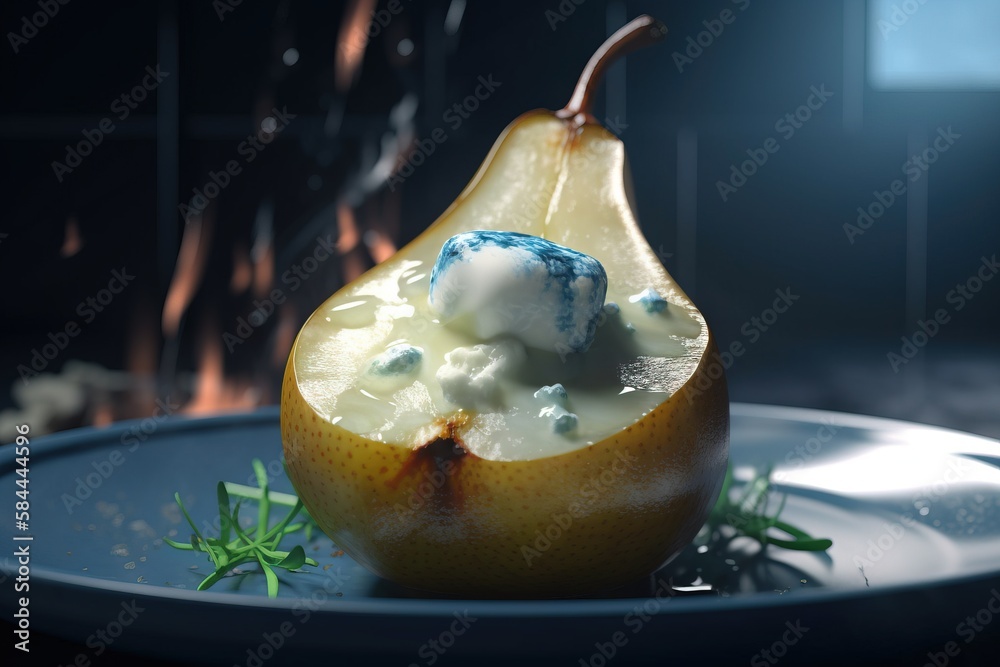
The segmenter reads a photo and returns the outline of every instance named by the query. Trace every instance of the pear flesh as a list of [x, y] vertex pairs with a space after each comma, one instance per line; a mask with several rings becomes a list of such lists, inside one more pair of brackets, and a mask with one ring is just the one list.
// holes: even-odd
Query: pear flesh
[[[588, 126], [568, 141], [565, 121], [542, 115], [526, 117], [501, 139], [485, 174], [481, 172], [438, 223], [392, 258], [345, 288], [320, 307], [300, 333], [294, 358], [297, 379], [304, 397], [323, 418], [366, 438], [408, 448], [424, 445], [440, 435], [443, 423], [461, 422], [453, 434], [470, 453], [491, 460], [527, 460], [560, 454], [596, 443], [644, 417], [689, 378], [708, 339], [703, 318], [672, 281], [644, 241], [628, 207], [621, 175], [625, 157], [620, 141], [598, 126]], [[484, 228], [491, 221], [499, 229], [538, 236], [598, 259], [607, 275], [607, 301], [618, 307], [602, 313], [588, 352], [563, 354], [520, 345], [515, 337], [485, 340], [464, 328], [448, 325], [428, 303], [430, 275], [442, 247], [454, 235]], [[574, 429], [560, 431], [552, 415], [555, 405], [535, 398], [538, 389], [558, 383], [566, 389], [570, 411], [580, 417]], [[373, 364], [390, 350], [406, 345], [421, 349], [422, 359], [406, 373], [382, 374], [369, 372]], [[464, 400], [455, 401], [453, 384], [442, 387], [438, 371], [458, 368], [472, 375]], [[653, 313], [636, 297], [647, 290], [663, 296], [664, 309]], [[472, 357], [466, 350], [480, 345], [490, 349], [464, 365], [449, 364], [445, 355]], [[492, 364], [500, 349], [507, 358]]]

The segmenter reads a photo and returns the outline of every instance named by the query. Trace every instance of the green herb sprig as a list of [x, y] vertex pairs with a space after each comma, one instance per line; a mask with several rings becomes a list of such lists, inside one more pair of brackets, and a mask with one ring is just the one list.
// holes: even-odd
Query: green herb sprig
[[[217, 497], [220, 521], [219, 537], [207, 537], [201, 533], [190, 516], [177, 492], [173, 496], [193, 532], [189, 543], [177, 542], [165, 537], [163, 541], [175, 548], [207, 553], [216, 569], [199, 583], [198, 590], [208, 589], [242, 564], [257, 562], [266, 577], [268, 596], [272, 598], [277, 596], [279, 584], [275, 569], [298, 570], [305, 565], [316, 567], [318, 563], [305, 555], [304, 547], [296, 545], [289, 552], [277, 549], [285, 536], [301, 530], [309, 541], [315, 524], [304, 510], [301, 500], [292, 495], [270, 491], [267, 474], [263, 464], [259, 459], [253, 459], [252, 464], [258, 488], [219, 481], [217, 488]], [[240, 507], [244, 500], [255, 500], [258, 506], [257, 523], [244, 530], [239, 523]], [[273, 527], [269, 529], [271, 505], [290, 506], [290, 511]], [[300, 512], [305, 516], [303, 520], [293, 523]], [[231, 495], [239, 498], [231, 508]]]
[[[277, 548], [285, 536], [301, 531], [306, 542], [310, 541], [317, 526], [296, 495], [270, 491], [265, 468], [260, 460], [254, 459], [252, 463], [258, 487], [219, 481], [217, 491], [220, 525], [220, 537], [205, 537], [198, 529], [177, 493], [173, 495], [193, 533], [188, 544], [164, 538], [165, 542], [174, 548], [207, 553], [216, 569], [198, 585], [198, 590], [208, 589], [241, 565], [257, 561], [265, 575], [269, 597], [276, 597], [279, 585], [275, 568], [297, 571], [305, 565], [318, 566], [317, 562], [305, 556], [304, 546], [296, 545], [289, 551], [281, 551]], [[727, 529], [730, 537], [741, 535], [751, 537], [763, 545], [803, 551], [824, 551], [832, 547], [832, 539], [813, 537], [804, 531], [780, 519], [787, 496], [782, 497], [773, 516], [767, 511], [773, 486], [770, 480], [771, 468], [757, 473], [740, 494], [732, 494], [733, 473], [730, 464], [718, 500], [704, 526], [715, 536], [713, 540], [723, 538], [722, 531]], [[258, 502], [257, 524], [244, 529], [239, 524], [240, 505], [246, 500]], [[291, 508], [288, 514], [269, 530], [271, 505]], [[792, 539], [774, 536], [773, 531], [780, 531]], [[230, 507], [232, 497], [239, 498], [234, 506]], [[301, 514], [304, 518], [292, 523]]]
[[[753, 538], [764, 546], [771, 545], [785, 549], [805, 551], [824, 551], [832, 547], [832, 540], [825, 538], [815, 538], [804, 531], [780, 519], [787, 497], [783, 495], [773, 516], [767, 513], [772, 488], [770, 467], [762, 472], [758, 472], [735, 499], [731, 498], [732, 468], [730, 463], [717, 504], [712, 509], [706, 525], [713, 531], [717, 531], [723, 526], [728, 526], [738, 534]], [[781, 531], [793, 540], [773, 536], [773, 530]]]

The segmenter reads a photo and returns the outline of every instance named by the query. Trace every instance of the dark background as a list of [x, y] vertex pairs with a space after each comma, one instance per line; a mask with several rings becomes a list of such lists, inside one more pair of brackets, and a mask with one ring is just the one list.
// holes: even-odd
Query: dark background
[[[0, 334], [0, 439], [10, 441], [13, 423], [31, 422], [33, 434], [157, 413], [156, 396], [194, 415], [275, 403], [290, 337], [309, 313], [335, 289], [425, 228], [456, 197], [507, 123], [527, 109], [562, 107], [587, 57], [608, 34], [639, 13], [652, 12], [671, 29], [665, 41], [613, 68], [595, 114], [614, 121], [629, 152], [638, 218], [651, 245], [706, 316], [722, 348], [741, 340], [748, 350], [728, 371], [732, 400], [814, 407], [902, 418], [1000, 437], [1000, 280], [990, 282], [959, 312], [946, 297], [1000, 249], [1000, 91], [987, 85], [877, 89], [867, 71], [877, 53], [909, 40], [946, 56], [969, 46], [970, 32], [945, 21], [929, 2], [885, 36], [877, 27], [893, 3], [874, 1], [643, 2], [628, 0], [481, 2], [401, 0], [390, 21], [370, 25], [371, 40], [337, 52], [348, 17], [388, 11], [390, 3], [243, 2], [225, 11], [226, 2], [68, 2], [14, 50], [9, 37], [40, 11], [37, 2], [16, 0], [0, 6], [2, 87], [0, 95], [0, 181], [6, 205], [0, 219], [0, 278], [4, 287]], [[902, 173], [901, 165], [947, 128], [962, 136], [852, 244], [844, 228]], [[177, 208], [234, 158], [244, 167], [198, 220], [189, 225]], [[939, 307], [948, 310], [950, 321], [897, 373], [887, 360]], [[289, 299], [230, 352], [222, 339], [277, 286]], [[723, 202], [716, 185], [771, 136], [781, 148]], [[448, 136], [394, 191], [386, 187], [387, 171], [438, 127]], [[60, 182], [51, 166], [109, 116], [116, 128]], [[273, 112], [285, 108], [296, 116], [250, 164], [238, 148]], [[280, 277], [329, 235], [338, 253], [294, 291]], [[815, 85], [834, 95], [787, 140], [775, 131], [775, 122], [804, 103]], [[88, 324], [77, 310], [123, 267], [136, 278]], [[170, 75], [122, 121], [112, 104], [157, 65]], [[753, 343], [742, 330], [786, 288], [801, 298]], [[443, 114], [473, 92], [481, 75], [502, 85], [455, 129]], [[36, 374], [20, 372], [71, 322], [81, 328]], [[972, 3], [953, 2], [950, 11], [999, 35], [994, 13], [978, 14]], [[707, 46], [680, 69], [674, 57], [700, 36]], [[736, 18], [709, 41], [705, 31], [725, 8]], [[55, 661], [79, 649], [47, 639]], [[978, 61], [1000, 72], [996, 49], [984, 50]], [[361, 57], [352, 70], [344, 52]]]
[[[354, 75], [338, 80], [337, 37], [355, 5], [249, 1], [221, 12], [222, 2], [69, 3], [15, 53], [5, 43], [0, 133], [6, 212], [0, 225], [0, 265], [6, 289], [0, 362], [0, 404], [15, 410], [3, 422], [34, 415], [40, 431], [147, 414], [154, 393], [194, 401], [213, 344], [223, 387], [202, 396], [197, 412], [274, 402], [290, 333], [336, 287], [385, 253], [386, 238], [400, 246], [433, 221], [463, 187], [503, 128], [525, 109], [561, 107], [588, 55], [609, 32], [643, 11], [657, 14], [671, 28], [665, 42], [612, 69], [596, 115], [615, 121], [629, 153], [639, 219], [652, 246], [706, 315], [721, 345], [750, 343], [728, 372], [733, 400], [809, 406], [904, 418], [1000, 436], [999, 282], [990, 282], [958, 313], [946, 295], [1000, 248], [1000, 127], [997, 89], [876, 90], [866, 73], [875, 52], [913, 29], [944, 54], [970, 37], [934, 27], [937, 17], [924, 7], [884, 38], [877, 22], [891, 18], [884, 3], [840, 2], [713, 2], [456, 3], [401, 0], [384, 28], [375, 19], [370, 39], [345, 50], [364, 55]], [[280, 319], [277, 313], [230, 353], [221, 341], [272, 287], [328, 233], [342, 251], [293, 293]], [[907, 179], [900, 166], [949, 126], [961, 137], [852, 244], [844, 229], [896, 179]], [[213, 202], [199, 235], [203, 264], [177, 262], [186, 223], [178, 209], [232, 158], [244, 168]], [[448, 138], [393, 192], [371, 168], [380, 156], [391, 165], [439, 126]], [[942, 306], [952, 317], [913, 359], [893, 370], [887, 356]], [[76, 306], [106, 286], [113, 266], [135, 273], [135, 281], [90, 323], [81, 323]], [[117, 128], [59, 183], [51, 165], [109, 115]], [[716, 185], [771, 136], [781, 148], [725, 202]], [[237, 148], [276, 107], [296, 116], [249, 165]], [[157, 64], [170, 75], [122, 122], [111, 104]], [[17, 372], [68, 322], [77, 320], [82, 330], [36, 377]], [[834, 94], [790, 139], [775, 131], [775, 122], [807, 101], [813, 85]], [[753, 343], [741, 328], [770, 305], [779, 287], [801, 298]], [[455, 129], [442, 116], [489, 75], [502, 85]], [[163, 305], [177, 276], [188, 277], [195, 288], [175, 333], [164, 326]], [[698, 57], [678, 68], [675, 53], [683, 53], [727, 7], [735, 17]], [[4, 3], [2, 23], [6, 31], [39, 8], [29, 2]], [[344, 234], [343, 208], [355, 216], [357, 234]], [[144, 401], [121, 389], [139, 383]], [[79, 387], [68, 399], [59, 383]]]

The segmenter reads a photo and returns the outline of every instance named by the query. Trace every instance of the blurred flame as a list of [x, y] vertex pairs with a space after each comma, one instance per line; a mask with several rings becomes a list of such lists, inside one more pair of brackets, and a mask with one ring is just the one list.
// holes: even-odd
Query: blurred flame
[[172, 338], [176, 336], [179, 328], [180, 322], [200, 283], [203, 275], [211, 237], [213, 218], [211, 207], [204, 212], [192, 218], [185, 227], [174, 273], [163, 308], [162, 319], [162, 330], [166, 336]]
[[84, 244], [79, 229], [78, 222], [74, 216], [70, 216], [66, 222], [63, 244], [60, 250], [61, 256], [65, 258], [70, 257], [78, 253]]
[[272, 363], [275, 369], [283, 370], [298, 331], [297, 318], [297, 311], [291, 303], [286, 302], [279, 309], [278, 322], [272, 358]]
[[114, 420], [114, 414], [110, 403], [105, 402], [101, 402], [96, 404], [93, 410], [91, 420], [92, 425], [99, 428], [110, 425]]
[[388, 235], [381, 231], [372, 229], [365, 232], [364, 239], [367, 246], [375, 262], [380, 263], [391, 257], [396, 252], [397, 248]]
[[345, 17], [338, 34], [334, 65], [335, 69], [335, 84], [338, 92], [346, 92], [352, 85], [359, 71], [369, 40], [368, 34], [376, 5], [376, 0], [352, 0], [348, 5], [345, 11]]
[[400, 203], [398, 195], [389, 194], [381, 196], [378, 200], [368, 200], [366, 207], [367, 217], [372, 221], [370, 228], [363, 234], [363, 240], [376, 264], [383, 262], [392, 256], [398, 249], [393, 239], [399, 233], [399, 215]]
[[345, 282], [351, 282], [364, 273], [367, 267], [367, 263], [360, 253], [355, 252], [348, 255], [343, 258], [343, 273]]
[[274, 206], [270, 198], [265, 198], [258, 207], [253, 233], [253, 243], [250, 254], [254, 267], [253, 286], [255, 297], [264, 298], [269, 292], [273, 282], [275, 270], [275, 256], [273, 242], [273, 226]]
[[241, 294], [249, 288], [253, 276], [253, 272], [248, 252], [244, 243], [238, 243], [233, 246], [233, 269], [230, 284], [230, 291], [234, 294]]
[[246, 381], [239, 381], [225, 378], [224, 364], [221, 334], [213, 318], [209, 316], [201, 332], [199, 344], [199, 359], [193, 398], [181, 411], [186, 414], [197, 415], [226, 411], [248, 410], [258, 405], [259, 393]]
[[275, 259], [273, 245], [269, 239], [261, 247], [255, 247], [254, 252], [253, 291], [258, 298], [262, 298], [268, 294], [271, 288], [274, 277], [274, 267]]
[[342, 254], [347, 254], [357, 246], [360, 236], [356, 219], [353, 209], [348, 205], [344, 203], [340, 203], [337, 208], [337, 222], [338, 226], [337, 249]]
[[340, 203], [337, 208], [337, 216], [338, 232], [337, 249], [343, 256], [343, 273], [345, 282], [350, 282], [364, 273], [367, 267], [367, 262], [363, 252], [363, 248], [360, 244], [361, 236], [353, 209], [345, 203]]
[[[180, 412], [191, 415], [248, 410], [272, 399], [270, 382], [280, 378], [301, 323], [305, 296], [281, 304], [268, 328], [255, 339], [266, 346], [256, 363], [250, 350], [227, 360], [218, 312], [245, 312], [245, 300], [266, 298], [275, 285], [280, 244], [276, 246], [273, 226], [273, 208], [266, 196], [261, 201], [251, 241], [239, 242], [232, 247], [232, 275], [210, 276], [228, 285], [231, 303], [210, 304], [204, 318], [197, 318], [194, 334], [195, 366], [192, 381], [176, 388], [172, 374], [184, 361], [181, 327], [209, 269], [207, 264], [215, 230], [216, 210], [214, 203], [187, 221], [158, 324], [154, 318], [158, 304], [152, 300], [141, 302], [131, 317], [125, 364], [131, 377], [128, 389], [114, 388], [90, 410], [90, 422], [100, 426], [122, 418], [147, 416], [155, 411], [158, 373], [169, 375], [165, 384], [190, 398]], [[384, 182], [402, 163], [400, 158], [415, 138], [414, 117], [418, 106], [416, 95], [408, 95], [393, 108], [388, 121], [395, 132], [383, 137], [375, 164], [337, 194], [343, 198], [336, 206], [336, 246], [344, 282], [354, 281], [374, 263], [384, 262], [397, 252], [401, 211], [401, 195], [385, 192]], [[377, 4], [376, 0], [349, 0], [337, 37], [333, 72], [342, 112], [345, 98], [361, 71]], [[272, 84], [259, 89], [251, 111], [257, 133], [265, 133], [261, 125], [276, 104]], [[65, 258], [77, 254], [84, 244], [76, 217], [67, 218], [61, 253]], [[448, 22], [457, 29], [465, 2], [452, 0]]]
[[128, 397], [131, 408], [129, 414], [152, 414], [156, 397], [155, 382], [158, 366], [159, 332], [155, 324], [155, 310], [150, 301], [140, 299], [138, 304], [132, 312], [126, 354], [126, 369], [132, 377], [138, 381]]

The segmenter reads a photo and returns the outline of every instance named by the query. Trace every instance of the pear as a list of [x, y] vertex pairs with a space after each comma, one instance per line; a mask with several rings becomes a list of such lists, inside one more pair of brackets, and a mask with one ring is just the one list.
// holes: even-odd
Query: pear
[[[407, 587], [449, 594], [492, 597], [560, 597], [585, 595], [627, 584], [660, 568], [694, 538], [718, 496], [728, 461], [729, 416], [726, 383], [705, 318], [670, 277], [642, 235], [626, 196], [624, 144], [595, 121], [588, 108], [602, 70], [621, 53], [659, 40], [667, 31], [660, 22], [643, 15], [614, 34], [591, 58], [567, 107], [557, 112], [538, 110], [519, 117], [503, 132], [470, 183], [435, 223], [398, 253], [333, 294], [304, 324], [290, 353], [282, 389], [281, 428], [288, 475], [311, 515], [338, 546], [375, 574]], [[564, 352], [522, 344], [516, 332], [483, 339], [460, 321], [444, 321], [429, 303], [430, 276], [443, 246], [458, 235], [483, 231], [529, 235], [597, 259], [607, 273], [606, 299], [587, 347]], [[524, 309], [510, 315], [512, 323], [547, 315]]]

